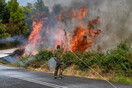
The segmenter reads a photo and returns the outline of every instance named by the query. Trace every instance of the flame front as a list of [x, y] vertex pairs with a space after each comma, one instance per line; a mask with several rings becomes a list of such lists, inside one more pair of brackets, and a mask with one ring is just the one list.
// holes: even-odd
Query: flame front
[[[92, 46], [92, 44], [97, 36], [99, 35], [101, 31], [96, 29], [95, 31], [95, 28], [98, 24], [99, 22], [99, 20], [98, 22], [99, 18], [98, 16], [95, 20], [89, 21], [87, 22], [89, 23], [84, 23], [82, 19], [85, 18], [86, 15], [88, 11], [86, 10], [88, 9], [83, 8], [81, 10], [80, 8], [79, 16], [77, 16], [77, 10], [73, 10], [72, 21], [72, 22], [77, 21], [80, 23], [75, 27], [74, 26], [74, 30], [72, 38], [70, 41], [71, 52], [72, 51], [79, 51], [83, 52], [85, 51]], [[87, 24], [87, 28], [83, 25]]]
[[[40, 33], [40, 31], [42, 29], [43, 24], [45, 23], [46, 20], [48, 19], [45, 17], [40, 19], [40, 17], [44, 15], [44, 13], [41, 13], [41, 14], [40, 13], [36, 15], [39, 16], [39, 18], [36, 18], [34, 19], [33, 23], [32, 23], [33, 31], [31, 33], [28, 40], [28, 45], [24, 45], [24, 48], [26, 50], [25, 52], [24, 55], [29, 55], [31, 53], [31, 54], [34, 54], [34, 55], [38, 53], [38, 50], [37, 50], [36, 46], [39, 46], [39, 43], [42, 37], [40, 35], [39, 33]], [[26, 50], [27, 48], [29, 48], [28, 45], [30, 45], [32, 47], [30, 48], [31, 50], [30, 51], [29, 50]], [[34, 18], [34, 16], [31, 17]], [[27, 46], [25, 47], [25, 46]], [[31, 48], [32, 48], [32, 49]]]
[[[62, 47], [67, 48], [65, 47], [66, 45], [71, 48], [69, 49], [72, 51], [79, 51], [83, 52], [90, 48], [92, 45], [97, 36], [99, 35], [101, 31], [97, 29], [97, 25], [99, 24], [99, 17], [91, 21], [87, 21], [86, 23], [87, 13], [88, 12], [86, 8], [83, 8], [79, 10], [73, 10], [73, 12], [70, 18], [72, 23], [71, 22], [71, 26], [75, 22], [79, 25], [75, 25], [72, 29], [74, 29], [73, 32], [71, 32], [65, 31], [65, 30], [62, 25], [58, 25], [56, 28], [51, 26], [52, 25], [47, 24], [46, 27], [43, 27], [44, 26], [44, 23], [46, 23], [48, 19], [47, 17], [41, 17], [45, 13], [39, 14], [38, 13], [37, 19], [36, 17], [32, 24], [33, 28], [33, 30], [30, 35], [28, 40], [28, 44], [27, 45], [31, 44], [34, 48], [31, 52], [25, 52], [26, 54], [33, 53], [31, 54], [36, 54], [38, 50], [37, 50], [36, 46], [39, 46], [41, 41], [45, 40], [51, 37], [52, 35], [52, 37], [54, 48], [55, 49], [57, 45], [61, 45]], [[68, 18], [69, 20], [68, 16], [64, 16], [66, 15], [63, 11], [60, 16], [57, 17], [58, 21], [61, 22], [67, 27], [67, 22], [65, 18]], [[43, 32], [44, 29], [47, 36], [41, 36], [40, 33], [41, 29]], [[34, 17], [33, 15], [32, 18]], [[27, 46], [26, 47], [27, 49]]]

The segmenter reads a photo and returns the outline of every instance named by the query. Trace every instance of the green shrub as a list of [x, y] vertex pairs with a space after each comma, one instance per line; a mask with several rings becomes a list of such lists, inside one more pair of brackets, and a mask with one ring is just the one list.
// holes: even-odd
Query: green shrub
[[122, 82], [120, 83], [125, 83], [132, 84], [132, 78], [130, 77], [117, 77], [113, 80], [112, 81]]
[[28, 66], [35, 68], [39, 68], [44, 62], [48, 60], [53, 56], [51, 51], [43, 50], [45, 51], [42, 50], [40, 51], [39, 52], [35, 57], [35, 59], [34, 59], [25, 65]]
[[64, 53], [62, 57], [64, 62], [64, 68], [66, 68], [72, 65], [73, 63], [74, 65], [77, 61], [78, 63], [78, 61], [74, 55], [73, 56], [72, 52], [69, 51], [65, 53], [65, 55]]
[[20, 57], [20, 61], [24, 62], [23, 63], [27, 60], [29, 60], [27, 59], [34, 56], [32, 55], [28, 55]]
[[[62, 57], [64, 61], [64, 68], [66, 68], [72, 65], [76, 65], [77, 69], [82, 70], [89, 70], [89, 66], [91, 68], [100, 68], [100, 72], [101, 70], [103, 74], [112, 73], [116, 73], [116, 75], [132, 76], [132, 49], [130, 48], [130, 44], [128, 44], [125, 42], [121, 42], [116, 48], [109, 50], [105, 53], [89, 52], [73, 52], [78, 56], [75, 56], [72, 52], [68, 51], [65, 53], [64, 53]], [[35, 57], [35, 59], [28, 63], [27, 66], [31, 66], [32, 67], [37, 68], [41, 67], [42, 64], [47, 61], [52, 57], [52, 52], [44, 50], [44, 51], [41, 50]], [[22, 61], [26, 59], [26, 57], [21, 59], [23, 60]], [[84, 65], [87, 64], [88, 66]], [[77, 58], [78, 57], [80, 58]]]
[[131, 71], [132, 67], [132, 54], [130, 46], [130, 44], [128, 44], [125, 42], [121, 42], [117, 47], [117, 48], [107, 51], [106, 55], [105, 53], [105, 58], [102, 58], [101, 67], [102, 67], [109, 70], [109, 71], [112, 70], [116, 72], [118, 74], [123, 75], [132, 76], [132, 69]]

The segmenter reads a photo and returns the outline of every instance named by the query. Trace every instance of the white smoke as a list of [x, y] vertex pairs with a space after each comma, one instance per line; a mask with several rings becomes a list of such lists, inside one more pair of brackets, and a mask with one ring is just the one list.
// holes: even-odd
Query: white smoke
[[17, 42], [21, 44], [26, 44], [24, 43], [28, 40], [23, 36], [19, 35], [14, 35], [16, 36], [8, 37], [0, 38], [0, 44], [8, 44], [12, 43]]
[[19, 63], [20, 66], [24, 66], [24, 63], [17, 58], [17, 55], [13, 55], [15, 56], [7, 56], [3, 58], [0, 58], [3, 60], [11, 64], [15, 63]]

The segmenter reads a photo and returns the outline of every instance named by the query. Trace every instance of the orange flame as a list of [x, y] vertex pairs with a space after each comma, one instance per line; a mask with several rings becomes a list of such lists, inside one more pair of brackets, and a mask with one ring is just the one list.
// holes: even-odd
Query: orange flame
[[[90, 48], [98, 35], [99, 35], [101, 31], [97, 29], [97, 25], [99, 24], [99, 17], [98, 17], [95, 19], [91, 21], [86, 22], [82, 20], [84, 19], [82, 18], [86, 18], [87, 12], [88, 12], [86, 8], [82, 8], [82, 9], [79, 10], [81, 11], [75, 10], [73, 10], [72, 18], [71, 20], [72, 22], [76, 21], [77, 23], [77, 20], [79, 24], [77, 25], [73, 28], [75, 30], [70, 34], [71, 33], [66, 33], [66, 31], [62, 28], [63, 27], [59, 25], [57, 29], [47, 25], [45, 33], [46, 32], [50, 37], [52, 34], [54, 41], [54, 47], [55, 49], [57, 45], [61, 45], [63, 48], [67, 43], [70, 47], [71, 51], [79, 51], [83, 52]], [[45, 13], [39, 14], [38, 14], [39, 16], [34, 20], [32, 26], [33, 24], [33, 30], [30, 35], [29, 37], [28, 44], [32, 44], [34, 48], [37, 44], [38, 47], [39, 45], [40, 40], [44, 39], [45, 41], [46, 37], [47, 36], [43, 36], [43, 37], [39, 34], [41, 30], [43, 25], [46, 21], [49, 18], [41, 17]], [[57, 19], [67, 26], [67, 24], [65, 18], [69, 18], [68, 17], [67, 15], [66, 17], [64, 11]], [[34, 49], [32, 52], [32, 54], [36, 54], [37, 53], [37, 49]], [[87, 25], [87, 27], [83, 26], [86, 25]], [[34, 16], [31, 17], [34, 18]], [[28, 53], [30, 52], [25, 52]], [[68, 39], [69, 37], [69, 41]]]
[[73, 10], [72, 18], [72, 22], [76, 20], [77, 12], [77, 10]]
[[[95, 27], [99, 24], [98, 19], [99, 21], [99, 17], [96, 18], [96, 19], [92, 21], [88, 21], [88, 24], [86, 29], [83, 24], [84, 23], [81, 23], [75, 27], [74, 26], [74, 30], [72, 38], [70, 41], [70, 46], [72, 51], [79, 51], [83, 52], [85, 51], [92, 46], [92, 44], [96, 38], [100, 33], [102, 31], [98, 30], [95, 30]], [[74, 10], [73, 12], [72, 19], [72, 23], [74, 20], [78, 20], [80, 22], [82, 19], [83, 18], [85, 17], [87, 13], [87, 9], [84, 8], [80, 9], [80, 14], [77, 19], [77, 10]]]
[[[40, 33], [39, 35], [41, 28], [42, 30], [43, 23], [46, 22], [44, 21], [48, 19], [46, 18], [41, 18], [43, 19], [35, 18], [32, 24], [33, 28], [33, 30], [30, 35], [28, 40], [28, 44], [29, 44], [33, 45], [31, 46], [34, 47], [33, 51], [29, 52], [27, 52], [25, 51], [24, 55], [27, 55], [31, 53], [32, 54], [37, 54], [37, 52], [38, 52], [36, 48], [36, 43], [38, 47], [39, 45], [39, 43], [41, 39]], [[39, 12], [38, 16], [40, 16], [40, 17], [44, 15], [44, 13], [42, 13], [40, 14]], [[27, 45], [26, 46], [26, 48], [24, 45], [25, 50], [26, 49]], [[33, 15], [31, 18], [32, 18], [35, 16]]]
[[81, 10], [80, 8], [80, 14], [78, 18], [78, 20], [80, 20], [84, 17], [86, 16], [87, 10], [86, 8], [82, 8]]

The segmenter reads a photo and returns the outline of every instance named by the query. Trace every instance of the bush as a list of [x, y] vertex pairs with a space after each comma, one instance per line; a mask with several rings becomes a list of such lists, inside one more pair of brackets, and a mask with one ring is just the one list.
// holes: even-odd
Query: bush
[[34, 59], [30, 62], [25, 65], [28, 66], [35, 68], [39, 68], [44, 62], [48, 60], [53, 56], [51, 51], [43, 50], [45, 51], [42, 50], [40, 51], [39, 52], [35, 57], [35, 59]]
[[20, 57], [20, 61], [24, 62], [23, 63], [27, 60], [29, 60], [27, 59], [34, 56], [32, 55], [26, 55], [28, 56], [24, 56]]
[[[109, 50], [105, 53], [89, 52], [83, 52], [85, 53], [79, 52], [73, 52], [78, 56], [76, 57], [72, 52], [68, 51], [64, 54], [63, 55], [62, 57], [64, 61], [64, 68], [66, 68], [72, 65], [74, 65], [78, 68], [76, 69], [83, 70], [89, 70], [89, 67], [93, 68], [97, 69], [95, 68], [100, 68], [100, 72], [101, 70], [103, 74], [112, 73], [117, 73], [114, 75], [121, 75], [128, 76], [132, 76], [132, 49], [130, 48], [130, 44], [129, 44], [125, 42], [121, 42], [116, 48]], [[52, 57], [52, 52], [44, 50], [45, 51], [41, 51], [36, 55], [34, 60], [29, 63], [28, 62], [28, 66], [34, 67], [35, 68], [39, 68], [44, 62], [50, 60], [48, 59]], [[85, 63], [89, 66], [87, 66], [83, 63]], [[77, 58], [78, 57], [80, 58]]]
[[6, 32], [5, 26], [6, 25], [2, 24], [2, 20], [0, 18], [0, 38], [6, 37], [10, 37], [11, 36], [7, 33]]
[[109, 70], [112, 70], [118, 73], [118, 74], [125, 75], [132, 75], [132, 70], [131, 72], [132, 66], [132, 53], [130, 49], [130, 45], [126, 44], [126, 42], [121, 42], [117, 47], [117, 48], [107, 51], [106, 55], [105, 53], [105, 58], [103, 58], [101, 64], [102, 62], [102, 67]]
[[74, 65], [77, 61], [78, 63], [78, 61], [74, 55], [69, 51], [65, 53], [65, 55], [64, 53], [62, 57], [65, 64], [64, 63], [64, 68], [66, 68], [72, 65], [73, 63]]

